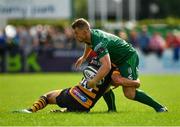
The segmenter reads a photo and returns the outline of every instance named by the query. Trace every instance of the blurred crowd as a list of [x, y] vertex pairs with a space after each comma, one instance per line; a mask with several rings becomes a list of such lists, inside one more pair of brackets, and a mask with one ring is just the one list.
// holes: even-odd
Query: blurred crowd
[[6, 51], [10, 53], [10, 54], [14, 54], [18, 52], [23, 52], [24, 54], [28, 54], [35, 51], [35, 52], [42, 53], [48, 51], [50, 52], [51, 51], [62, 49], [63, 50], [72, 50], [76, 49], [77, 50], [81, 50], [83, 47], [77, 43], [76, 43], [71, 30], [70, 28], [57, 27], [53, 26], [45, 25], [40, 25], [28, 27], [23, 26], [19, 26], [15, 27], [11, 25], [7, 25], [5, 29], [1, 30], [0, 31], [0, 46], [1, 54]]
[[[11, 25], [7, 25], [5, 29], [0, 29], [0, 54], [2, 58], [7, 51], [11, 54], [15, 54], [18, 52], [23, 52], [23, 54], [27, 55], [34, 51], [40, 53], [47, 52], [51, 53], [52, 51], [59, 50], [81, 50], [83, 49], [83, 45], [76, 43], [76, 41], [73, 36], [71, 29], [72, 28], [64, 27], [60, 27], [45, 25], [39, 25], [28, 27], [23, 26], [19, 26], [15, 27]], [[155, 32], [151, 34], [148, 33], [148, 29], [147, 26], [142, 26], [141, 30], [139, 32], [135, 29], [132, 30], [127, 33], [127, 32], [123, 30], [119, 31], [117, 36], [121, 37], [122, 38], [133, 45], [136, 48], [138, 48], [146, 55], [150, 53], [156, 53], [158, 57], [162, 56], [164, 49], [165, 51], [168, 47], [172, 49], [174, 54], [173, 57], [174, 61], [179, 60], [180, 54], [180, 31], [176, 30], [169, 31], [164, 38], [159, 32]]]
[[165, 37], [162, 36], [162, 33], [158, 32], [154, 32], [150, 34], [148, 30], [147, 26], [142, 26], [141, 30], [138, 33], [135, 29], [130, 31], [128, 35], [127, 32], [122, 30], [123, 31], [119, 31], [118, 36], [119, 36], [125, 40], [133, 45], [133, 47], [140, 49], [143, 53], [144, 54], [146, 55], [150, 53], [154, 53], [160, 58], [165, 50], [168, 49], [172, 49], [173, 51], [173, 59], [174, 61], [178, 61], [180, 58], [180, 31], [179, 31], [175, 29], [170, 31], [166, 33]]

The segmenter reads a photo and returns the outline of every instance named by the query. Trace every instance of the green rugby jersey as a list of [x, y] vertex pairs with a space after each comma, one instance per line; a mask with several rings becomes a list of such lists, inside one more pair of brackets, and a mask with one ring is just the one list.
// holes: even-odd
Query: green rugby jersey
[[117, 65], [119, 65], [123, 63], [132, 56], [132, 54], [136, 53], [136, 51], [130, 44], [118, 37], [112, 34], [96, 29], [91, 29], [91, 47], [97, 54], [99, 59], [101, 58], [108, 53], [109, 53], [112, 64], [113, 63]]

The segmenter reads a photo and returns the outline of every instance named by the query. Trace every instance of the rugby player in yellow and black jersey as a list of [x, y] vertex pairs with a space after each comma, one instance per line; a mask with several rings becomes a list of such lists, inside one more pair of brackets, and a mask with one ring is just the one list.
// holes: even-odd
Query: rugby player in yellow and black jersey
[[74, 112], [89, 112], [90, 110], [96, 103], [100, 98], [100, 97], [104, 95], [104, 93], [110, 89], [111, 76], [114, 75], [120, 74], [117, 68], [113, 66], [111, 70], [108, 74], [104, 79], [97, 83], [95, 88], [89, 88], [87, 84], [87, 81], [93, 78], [96, 74], [100, 66], [97, 60], [92, 60], [87, 67], [83, 70], [83, 74], [84, 76], [80, 82], [79, 83], [79, 84], [73, 87], [59, 90], [55, 90], [47, 93], [42, 96], [36, 101], [33, 104], [30, 108], [21, 110], [21, 111], [18, 112], [29, 113], [31, 113], [36, 112], [41, 109], [42, 109], [48, 105], [46, 104], [57, 104], [59, 107], [68, 109], [67, 110], [67, 111]]

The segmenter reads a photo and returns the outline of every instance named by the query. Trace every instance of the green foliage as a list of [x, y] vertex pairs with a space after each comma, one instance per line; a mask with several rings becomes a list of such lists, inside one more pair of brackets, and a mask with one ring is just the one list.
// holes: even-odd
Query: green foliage
[[40, 96], [47, 92], [51, 90], [65, 88], [72, 86], [78, 83], [82, 75], [79, 73], [46, 73], [42, 74], [38, 74], [0, 74], [0, 106], [1, 104], [0, 113], [0, 126], [32, 126], [59, 126], [64, 125], [93, 126], [123, 126], [131, 125], [138, 126], [165, 126], [163, 125], [170, 126], [180, 125], [180, 109], [179, 111], [180, 103], [179, 99], [180, 97], [180, 88], [178, 79], [180, 79], [180, 75], [142, 75], [141, 78], [142, 86], [140, 88], [157, 100], [168, 107], [169, 111], [168, 113], [163, 113], [159, 114], [149, 107], [139, 103], [127, 99], [123, 96], [122, 89], [120, 88], [114, 90], [116, 97], [117, 113], [107, 113], [107, 108], [104, 101], [101, 99], [95, 106], [90, 113], [48, 113], [52, 109], [57, 109], [60, 107], [49, 105], [45, 109], [33, 114], [24, 114], [12, 113], [11, 111], [28, 107]]
[[160, 7], [163, 7], [164, 8], [164, 12], [165, 12], [167, 16], [171, 16], [178, 17], [180, 18], [180, 14], [179, 16], [180, 12], [180, 10], [179, 6], [180, 2], [177, 0], [158, 0], [159, 4], [160, 2]]
[[147, 24], [145, 25], [158, 24], [164, 24], [170, 27], [180, 27], [180, 19], [179, 18], [167, 17], [169, 18], [161, 19], [146, 19], [138, 21], [137, 23], [140, 25]]
[[75, 10], [74, 14], [74, 18], [87, 18], [88, 14], [87, 16], [88, 13], [87, 12], [88, 9], [87, 4], [87, 0], [74, 0], [74, 12]]
[[8, 20], [8, 24], [11, 24], [17, 26], [21, 26], [21, 25], [26, 26], [39, 25], [37, 24], [46, 25], [61, 26], [59, 27], [64, 26], [62, 27], [68, 26], [72, 23], [71, 22], [70, 20], [54, 19], [10, 19], [12, 20]]

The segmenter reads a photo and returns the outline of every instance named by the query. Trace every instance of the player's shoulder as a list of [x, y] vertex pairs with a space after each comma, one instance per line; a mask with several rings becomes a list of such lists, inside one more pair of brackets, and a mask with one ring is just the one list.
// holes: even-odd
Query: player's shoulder
[[102, 30], [98, 29], [91, 29], [91, 31], [94, 35], [102, 33]]

